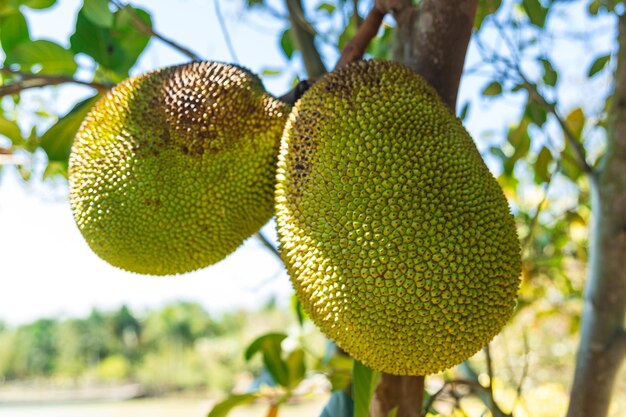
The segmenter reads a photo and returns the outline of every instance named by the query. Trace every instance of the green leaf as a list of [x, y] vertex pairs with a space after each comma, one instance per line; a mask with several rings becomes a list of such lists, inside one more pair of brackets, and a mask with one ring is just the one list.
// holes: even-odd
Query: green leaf
[[580, 141], [581, 137], [585, 121], [585, 116], [583, 111], [580, 107], [571, 111], [567, 116], [565, 122], [569, 129], [572, 134]]
[[544, 27], [546, 19], [548, 13], [548, 9], [542, 6], [539, 0], [522, 0], [522, 5], [532, 24], [540, 28]]
[[490, 15], [495, 13], [499, 8], [501, 4], [501, 0], [479, 0], [477, 8], [476, 15], [474, 23], [474, 27], [477, 31], [480, 29], [485, 18]]
[[[561, 161], [562, 172], [573, 181], [576, 181], [582, 174], [578, 161], [578, 157], [570, 141], [564, 133], [564, 148], [562, 152]], [[569, 131], [578, 143], [582, 143], [582, 134], [585, 122], [585, 116], [583, 110], [580, 108], [576, 108], [569, 113], [566, 118], [565, 123]]]
[[595, 59], [591, 65], [588, 71], [588, 77], [591, 77], [602, 70], [607, 64], [610, 60], [610, 54], [600, 56]]
[[152, 28], [152, 19], [150, 14], [146, 11], [142, 9], [127, 6], [116, 12], [113, 28], [113, 36], [122, 49], [124, 54], [124, 60], [123, 71], [128, 72], [148, 45], [151, 37], [136, 28], [133, 22], [133, 14], [149, 28]]
[[306, 314], [303, 309], [303, 307], [296, 295], [294, 294], [291, 298], [292, 307], [296, 316], [298, 323], [300, 327], [303, 327], [306, 319]]
[[280, 39], [280, 43], [281, 49], [287, 58], [291, 59], [295, 50], [295, 46], [293, 40], [290, 29], [286, 29], [282, 34]]
[[539, 58], [543, 66], [544, 75], [543, 76], [543, 80], [546, 85], [554, 87], [557, 83], [558, 79], [558, 74], [553, 67], [551, 62], [547, 59], [543, 58]]
[[336, 9], [336, 7], [334, 4], [325, 2], [320, 4], [316, 7], [317, 12], [318, 11], [324, 11], [328, 13], [329, 15], [333, 13]]
[[42, 176], [44, 180], [50, 178], [57, 176], [63, 177], [67, 179], [68, 175], [68, 162], [53, 161], [48, 163], [44, 171]]
[[206, 417], [223, 417], [227, 416], [232, 409], [237, 406], [253, 402], [257, 398], [257, 394], [244, 394], [240, 395], [231, 395], [221, 402], [216, 404]]
[[281, 343], [287, 336], [281, 333], [268, 333], [258, 338], [250, 344], [245, 353], [246, 360], [250, 360], [258, 351], [262, 353], [264, 365], [277, 383], [285, 387], [289, 387], [289, 374], [287, 365], [282, 359], [282, 350]]
[[80, 126], [89, 111], [100, 97], [100, 95], [96, 95], [79, 103], [69, 112], [59, 120], [41, 136], [40, 145], [47, 155], [49, 161], [63, 162], [67, 162], [73, 141]]
[[14, 121], [9, 120], [0, 115], [0, 135], [1, 135], [9, 139], [14, 144], [21, 144], [23, 141], [23, 137], [20, 129], [17, 123]]
[[109, 0], [84, 0], [84, 4], [82, 10], [85, 15], [85, 17], [95, 24], [99, 26], [108, 28], [112, 26], [113, 22], [113, 14], [109, 8]]
[[553, 159], [551, 151], [546, 147], [544, 145], [540, 151], [535, 162], [534, 167], [535, 181], [538, 183], [548, 182], [550, 180], [549, 165]]
[[51, 41], [45, 40], [34, 40], [36, 41], [24, 42], [17, 45], [7, 53], [5, 64], [19, 64], [23, 70], [31, 70], [35, 66], [41, 66], [37, 73], [41, 74], [60, 75], [73, 75], [77, 68], [77, 64], [74, 60], [74, 55], [70, 51]]
[[83, 53], [92, 57], [96, 62], [104, 67], [121, 73], [128, 66], [125, 62], [125, 57], [121, 46], [113, 37], [110, 29], [104, 28], [97, 25], [86, 17], [84, 11], [81, 10], [78, 15], [74, 34], [71, 35], [70, 40], [71, 48], [74, 53]]
[[288, 384], [288, 388], [291, 389], [295, 388], [304, 378], [306, 372], [305, 357], [303, 349], [296, 349], [290, 353], [286, 360], [289, 378], [288, 376], [289, 383]]
[[259, 5], [263, 5], [264, 0], [246, 0], [246, 3], [247, 7], [253, 7]]
[[357, 29], [355, 19], [350, 19], [350, 22], [346, 26], [344, 30], [340, 35], [338, 41], [338, 49], [342, 50], [346, 43], [352, 39], [356, 33]]
[[48, 8], [52, 6], [56, 3], [56, 0], [21, 0], [22, 5], [35, 9], [44, 9]]
[[530, 121], [539, 127], [543, 126], [547, 120], [547, 111], [542, 105], [537, 103], [533, 101], [529, 101], [525, 109], [524, 116], [530, 119]]
[[466, 118], [468, 114], [470, 107], [470, 103], [469, 101], [465, 103], [461, 109], [459, 116], [460, 120], [464, 121]]
[[588, 6], [588, 12], [592, 15], [597, 15], [599, 11], [600, 5], [600, 1], [598, 0], [594, 0], [590, 2]]
[[277, 76], [281, 74], [281, 69], [279, 68], [264, 68], [261, 70], [261, 74], [267, 76]]
[[354, 417], [369, 417], [369, 407], [372, 396], [381, 374], [375, 372], [358, 361], [354, 359], [353, 372], [353, 389], [354, 411]]
[[502, 86], [499, 82], [495, 81], [494, 81], [489, 84], [483, 89], [482, 94], [485, 96], [496, 96], [502, 93]]
[[21, 12], [17, 11], [16, 12], [2, 17], [0, 17], [0, 43], [5, 53], [7, 53], [17, 45], [21, 43], [30, 41], [30, 37], [27, 22], [24, 16]]

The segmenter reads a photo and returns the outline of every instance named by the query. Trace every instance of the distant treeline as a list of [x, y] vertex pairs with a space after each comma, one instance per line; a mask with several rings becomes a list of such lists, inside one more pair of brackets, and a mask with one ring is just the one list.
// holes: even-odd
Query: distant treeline
[[0, 323], [0, 382], [41, 381], [59, 384], [85, 384], [139, 382], [153, 392], [183, 389], [206, 388], [229, 389], [235, 381], [235, 376], [244, 369], [243, 347], [265, 328], [287, 325], [288, 316], [270, 306], [255, 312], [238, 311], [212, 316], [199, 303], [179, 302], [139, 316], [125, 306], [114, 312], [105, 312], [94, 309], [88, 317], [68, 319], [41, 319], [12, 329]]

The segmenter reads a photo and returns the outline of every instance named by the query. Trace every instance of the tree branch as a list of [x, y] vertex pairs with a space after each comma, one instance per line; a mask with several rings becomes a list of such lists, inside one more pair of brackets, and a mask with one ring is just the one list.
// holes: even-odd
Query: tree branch
[[229, 33], [223, 18], [221, 11], [220, 2], [222, 0], [214, 0], [214, 6], [216, 17], [220, 26], [227, 48], [228, 49], [232, 59], [237, 63], [239, 61], [236, 53]]
[[371, 417], [386, 417], [392, 409], [397, 408], [396, 417], [421, 417], [422, 413], [422, 409], [424, 388], [424, 377], [399, 376], [383, 373], [379, 384], [375, 392], [371, 403], [370, 414]]
[[399, 47], [395, 54], [396, 59], [404, 63], [426, 79], [437, 91], [447, 105], [455, 112], [457, 95], [464, 64], [467, 49], [473, 26], [478, 0], [443, 1], [439, 0], [423, 0], [419, 9], [415, 6], [410, 5], [411, 1], [387, 0], [388, 3], [396, 3], [390, 7], [398, 7], [394, 15], [398, 23]]
[[79, 80], [68, 76], [57, 76], [32, 74], [20, 71], [16, 71], [6, 67], [0, 67], [0, 72], [6, 74], [18, 77], [20, 79], [0, 87], [0, 97], [16, 94], [28, 89], [71, 83], [90, 87], [100, 91], [107, 91], [113, 86], [92, 81], [91, 82]]
[[[189, 49], [166, 37], [155, 31], [140, 18], [132, 7], [128, 7], [128, 11], [134, 26], [139, 30], [146, 34], [156, 38], [173, 48], [194, 61], [202, 61], [201, 57]], [[121, 3], [117, 0], [111, 0], [109, 1], [119, 9], [125, 8], [130, 5]]]
[[594, 169], [587, 163], [586, 156], [586, 152], [583, 146], [562, 117], [560, 115], [554, 103], [550, 103], [538, 90], [537, 86], [529, 81], [521, 70], [518, 68], [518, 73], [521, 78], [526, 89], [529, 93], [531, 101], [533, 99], [555, 118], [563, 131], [565, 138], [571, 146], [576, 156], [576, 163], [582, 171], [589, 175], [594, 174]]
[[301, 0], [285, 0], [289, 16], [293, 36], [296, 44], [301, 53], [304, 64], [309, 78], [321, 76], [327, 72], [326, 68], [322, 60], [318, 50], [314, 42], [314, 36], [308, 28], [310, 25], [305, 18]]
[[343, 67], [350, 63], [362, 58], [364, 53], [372, 39], [376, 36], [386, 13], [375, 3], [370, 12], [358, 29], [355, 35], [344, 47], [341, 56], [336, 65], [335, 69]]
[[281, 257], [280, 252], [269, 240], [260, 230], [258, 233], [257, 231], [257, 237], [261, 242], [272, 254], [276, 256], [281, 263], [283, 262]]

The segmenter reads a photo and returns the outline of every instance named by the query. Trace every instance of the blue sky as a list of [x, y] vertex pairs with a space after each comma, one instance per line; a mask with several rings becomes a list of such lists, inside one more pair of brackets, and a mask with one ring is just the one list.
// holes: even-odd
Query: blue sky
[[[13, 169], [6, 169], [0, 179], [0, 218], [3, 222], [0, 237], [0, 320], [14, 324], [46, 315], [73, 315], [86, 313], [93, 307], [114, 308], [124, 303], [138, 310], [158, 306], [167, 301], [182, 299], [198, 301], [212, 311], [241, 307], [254, 308], [273, 295], [285, 301], [291, 292], [291, 285], [279, 262], [254, 239], [250, 239], [235, 253], [217, 265], [184, 276], [166, 277], [142, 276], [125, 272], [108, 265], [90, 251], [74, 224], [68, 202], [66, 184], [21, 183]], [[152, 1], [144, 0], [132, 3], [152, 11], [156, 30], [190, 48], [207, 59], [232, 62], [216, 17], [213, 0]], [[264, 68], [283, 67], [286, 62], [278, 46], [280, 33], [287, 25], [268, 16], [242, 13], [240, 1], [222, 1], [222, 11], [240, 63], [258, 73]], [[475, 77], [466, 77], [462, 83], [459, 104], [471, 99], [473, 106], [466, 125], [476, 140], [479, 149], [484, 150], [490, 143], [499, 141], [506, 126], [514, 121], [519, 112], [519, 99], [513, 98], [488, 102], [475, 100], [486, 81]], [[606, 41], [576, 50], [564, 48], [557, 53], [559, 65], [565, 66], [568, 85], [579, 86], [561, 92], [568, 103], [586, 102], [593, 107], [593, 92], [606, 87], [607, 82], [585, 83], [584, 73], [590, 60], [600, 52], [608, 50], [613, 29], [607, 26]], [[75, 16], [81, 2], [77, 0], [60, 0], [53, 9], [27, 13], [33, 38], [45, 38], [67, 43], [74, 26]], [[133, 74], [188, 61], [183, 55], [154, 39], [133, 70]], [[23, 100], [44, 100], [61, 114], [71, 107], [78, 97], [90, 94], [88, 89], [74, 86], [30, 92]], [[263, 78], [269, 92], [279, 95], [287, 90], [293, 75], [301, 70], [299, 64], [291, 63], [285, 76]], [[478, 56], [472, 46], [468, 59], [475, 62]], [[264, 229], [269, 236], [274, 234], [272, 224]], [[496, 135], [487, 136], [483, 133], [496, 131]], [[559, 48], [559, 41], [555, 40], [554, 47]]]

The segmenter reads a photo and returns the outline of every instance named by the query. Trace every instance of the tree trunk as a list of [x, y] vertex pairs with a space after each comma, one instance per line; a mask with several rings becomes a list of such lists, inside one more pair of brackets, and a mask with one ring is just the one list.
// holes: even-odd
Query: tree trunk
[[[398, 24], [395, 56], [395, 60], [403, 63], [425, 78], [437, 91], [451, 111], [455, 113], [456, 101], [467, 48], [470, 39], [477, 6], [478, 0], [423, 0], [419, 8], [413, 6], [411, 0], [378, 0], [382, 8], [392, 12]], [[422, 417], [422, 410], [424, 383], [424, 376], [396, 376], [383, 374], [381, 382], [375, 391], [370, 410], [370, 417], [386, 417], [392, 409], [397, 409], [397, 417]]]
[[598, 174], [591, 177], [592, 213], [591, 235], [589, 245], [589, 261], [580, 338], [574, 381], [571, 392], [567, 417], [602, 417], [608, 414], [614, 382], [626, 353], [626, 332], [624, 325], [626, 310], [626, 15], [618, 17], [619, 39], [613, 103], [609, 113], [606, 156]]

